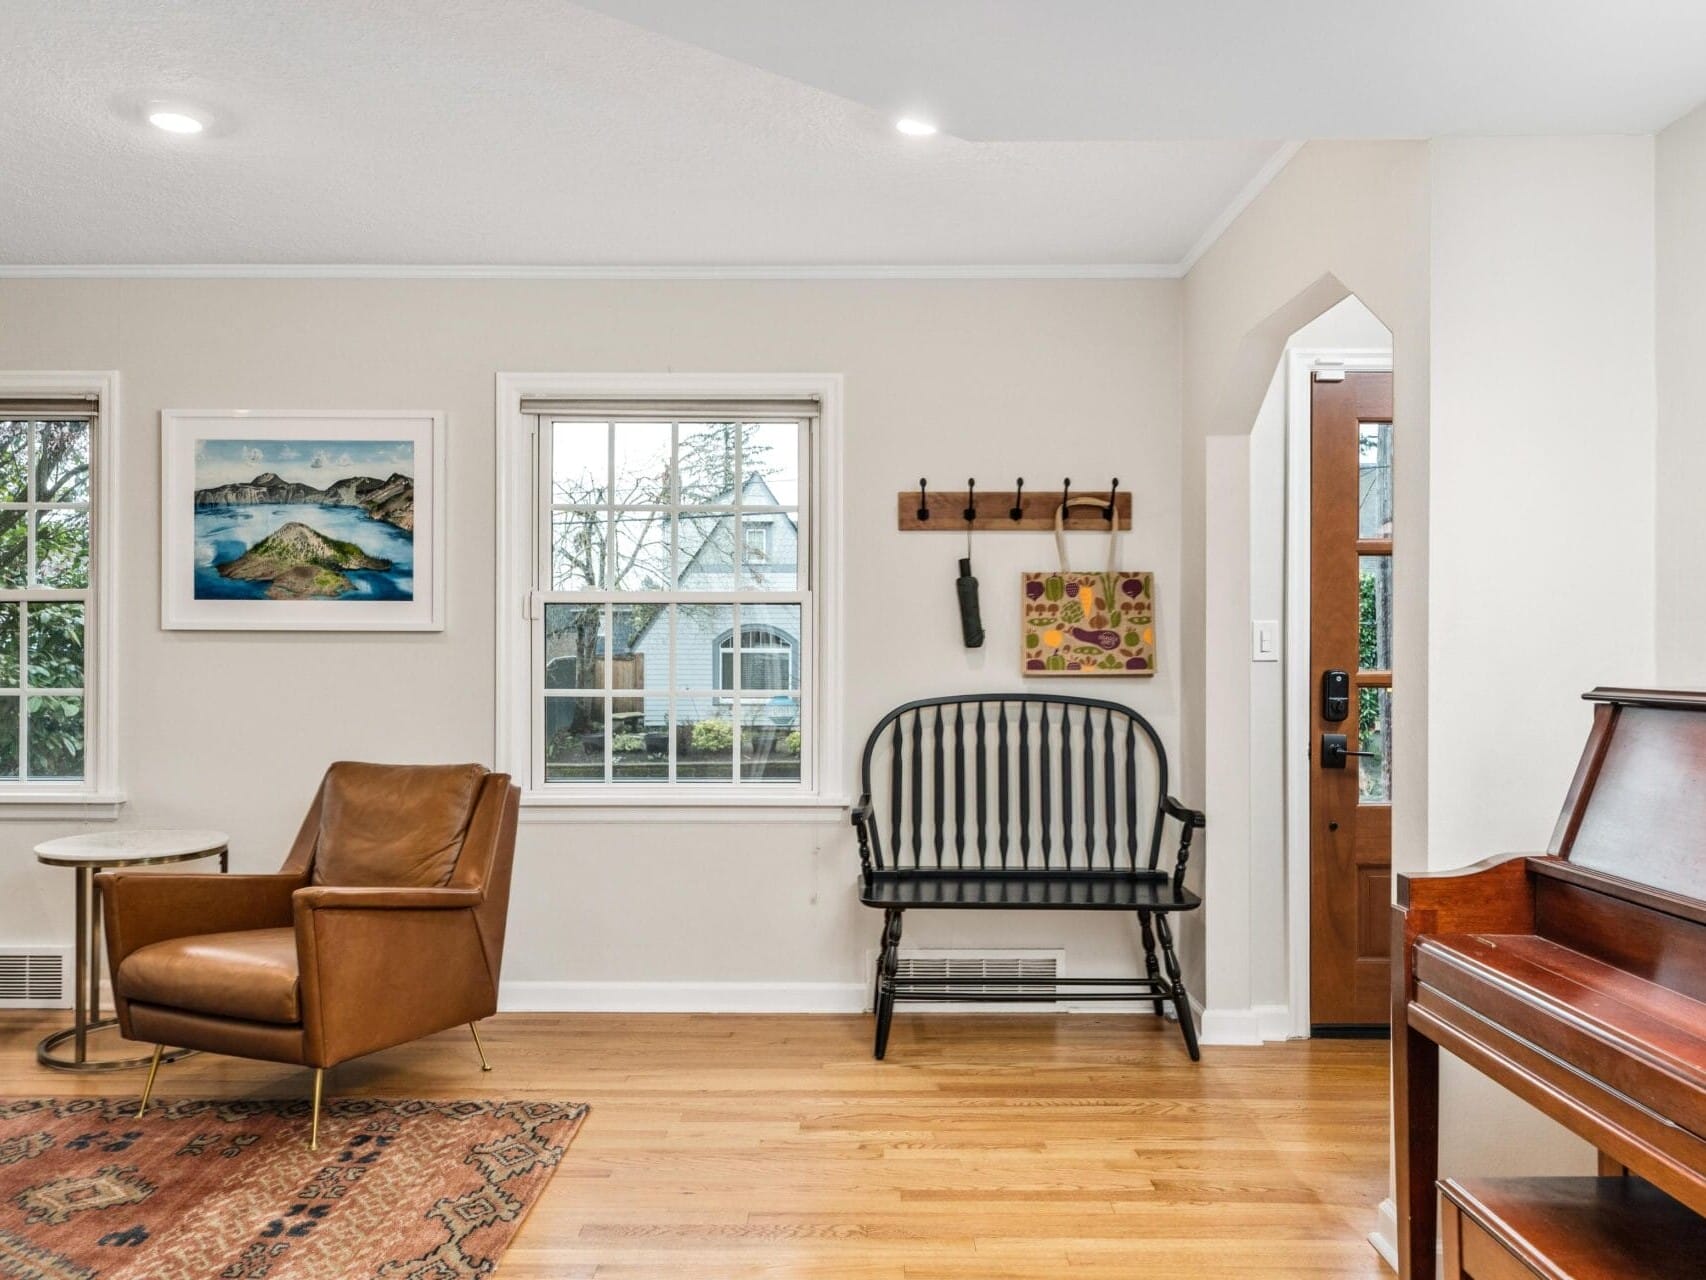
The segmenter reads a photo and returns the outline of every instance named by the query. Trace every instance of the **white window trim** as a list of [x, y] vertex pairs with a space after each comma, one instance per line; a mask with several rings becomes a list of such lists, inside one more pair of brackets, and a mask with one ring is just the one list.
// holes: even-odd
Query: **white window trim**
[[91, 552], [94, 562], [89, 609], [85, 621], [85, 780], [71, 783], [0, 783], [0, 820], [115, 820], [125, 799], [118, 785], [116, 648], [117, 528], [119, 513], [119, 374], [115, 371], [0, 371], [0, 399], [98, 398], [98, 412], [92, 424], [91, 454], [95, 461], [91, 500]]
[[794, 787], [588, 784], [573, 790], [523, 787], [523, 821], [642, 821], [651, 810], [658, 821], [820, 820], [848, 806], [843, 775], [842, 590], [842, 377], [838, 374], [518, 373], [501, 371], [496, 378], [496, 761], [498, 769], [524, 781], [532, 777], [531, 594], [534, 588], [534, 422], [520, 410], [523, 398], [611, 400], [721, 400], [816, 399], [820, 408], [810, 461], [809, 491], [814, 513], [809, 529], [814, 614], [807, 631], [817, 642], [799, 660], [810, 665], [814, 704], [812, 783]]

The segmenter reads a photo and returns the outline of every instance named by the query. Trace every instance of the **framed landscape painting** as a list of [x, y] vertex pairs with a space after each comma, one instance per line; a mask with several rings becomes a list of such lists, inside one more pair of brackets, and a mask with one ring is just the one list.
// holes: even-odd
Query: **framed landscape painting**
[[444, 416], [428, 412], [266, 412], [169, 410], [162, 413], [162, 625], [168, 629], [292, 630], [442, 630]]

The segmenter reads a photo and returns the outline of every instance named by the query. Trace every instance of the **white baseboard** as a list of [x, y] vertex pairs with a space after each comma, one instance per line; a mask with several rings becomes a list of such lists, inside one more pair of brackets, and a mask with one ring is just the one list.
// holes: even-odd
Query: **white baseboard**
[[803, 982], [629, 982], [505, 981], [500, 985], [499, 1010], [507, 1012], [716, 1012], [767, 1013], [854, 1013], [869, 1009], [869, 985], [865, 983]]
[[1390, 1198], [1385, 1198], [1378, 1207], [1376, 1228], [1368, 1237], [1369, 1242], [1387, 1265], [1395, 1272], [1400, 1270], [1396, 1245], [1397, 1229], [1395, 1202]]
[[[869, 983], [803, 982], [639, 982], [505, 981], [500, 985], [499, 1010], [503, 1012], [770, 1013], [868, 1013], [871, 1007]], [[1066, 1002], [1057, 1004], [1011, 1005], [999, 1007], [1003, 1014], [1076, 1013], [1153, 1015], [1150, 1001]], [[938, 1003], [900, 1005], [903, 1014], [925, 1010], [934, 1013], [969, 1012], [988, 1016], [999, 1008], [991, 1004]]]
[[1201, 1012], [1199, 1037], [1202, 1043], [1214, 1045], [1258, 1045], [1271, 1041], [1288, 1039], [1290, 1030], [1290, 1010], [1286, 1005], [1262, 1005], [1243, 1008], [1209, 1008]]
[[[869, 983], [803, 982], [643, 982], [505, 981], [500, 984], [499, 1012], [870, 1013]], [[1083, 1002], [1065, 1001], [1056, 1004], [1010, 1005], [938, 1003], [901, 1005], [904, 1011], [1025, 1014], [1076, 1013], [1153, 1015], [1150, 1000]], [[104, 977], [100, 985], [103, 1015], [110, 1017], [113, 1009], [111, 983]], [[1193, 997], [1199, 1025], [1209, 1016]], [[1203, 1043], [1247, 1043], [1243, 1041], [1209, 1041], [1204, 1033]]]

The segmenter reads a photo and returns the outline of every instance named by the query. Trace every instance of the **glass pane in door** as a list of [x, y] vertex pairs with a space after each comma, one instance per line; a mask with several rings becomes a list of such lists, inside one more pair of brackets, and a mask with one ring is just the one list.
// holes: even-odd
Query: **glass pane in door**
[[1392, 666], [1392, 607], [1393, 603], [1392, 556], [1359, 556], [1359, 606], [1358, 667], [1364, 671], [1390, 671]]
[[1391, 423], [1364, 422], [1359, 424], [1358, 456], [1359, 462], [1359, 508], [1358, 537], [1368, 539], [1388, 539], [1392, 537], [1392, 512]]
[[1360, 776], [1359, 801], [1363, 803], [1390, 803], [1392, 798], [1391, 773], [1391, 690], [1386, 688], [1364, 688], [1359, 689], [1358, 706], [1358, 750], [1373, 754], [1358, 758]]

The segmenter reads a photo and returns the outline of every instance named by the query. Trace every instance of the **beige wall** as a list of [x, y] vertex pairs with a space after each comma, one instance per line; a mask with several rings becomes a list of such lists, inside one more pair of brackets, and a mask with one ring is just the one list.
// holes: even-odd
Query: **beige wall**
[[[0, 369], [119, 369], [123, 383], [120, 594], [117, 607], [123, 823], [217, 825], [231, 831], [236, 870], [276, 867], [322, 769], [332, 759], [490, 760], [494, 744], [493, 399], [496, 370], [838, 371], [845, 373], [847, 756], [873, 720], [900, 699], [963, 688], [1019, 688], [1016, 615], [1019, 570], [1048, 566], [1055, 552], [1047, 535], [989, 535], [976, 544], [989, 644], [975, 653], [961, 648], [952, 590], [960, 539], [895, 532], [892, 494], [927, 474], [936, 485], [1006, 487], [1021, 473], [1034, 488], [1057, 487], [1064, 474], [1086, 489], [1116, 474], [1135, 497], [1136, 525], [1125, 559], [1158, 573], [1162, 676], [1097, 686], [1151, 716], [1169, 742], [1178, 742], [1178, 285], [1173, 282], [862, 282], [136, 281], [0, 281]], [[159, 412], [164, 408], [436, 408], [448, 412], [448, 626], [441, 635], [166, 633], [159, 629]], [[877, 921], [854, 900], [855, 851], [841, 815], [831, 824], [530, 825], [522, 828], [506, 979], [548, 984], [511, 997], [532, 1002], [860, 1005]], [[1066, 946], [1069, 962], [1094, 973], [1137, 964], [1129, 921], [941, 914], [909, 922], [909, 942]], [[68, 942], [71, 892], [65, 876], [37, 868], [26, 850], [61, 824], [6, 825], [13, 854], [0, 869], [0, 941]], [[561, 983], [819, 983], [794, 992], [677, 992]]]
[[[1596, 684], [1650, 684], [1654, 677], [1654, 373], [1653, 145], [1649, 137], [1439, 141], [1433, 144], [1433, 168], [1429, 719], [1429, 863], [1446, 868], [1505, 850], [1544, 849], [1587, 733], [1591, 713], [1578, 695]], [[1593, 1168], [1587, 1146], [1453, 1062], [1444, 1072], [1444, 1113], [1442, 1161], [1448, 1173], [1583, 1172]]]
[[[1290, 335], [1353, 292], [1394, 334], [1396, 410], [1405, 434], [1395, 456], [1395, 535], [1406, 566], [1397, 579], [1395, 680], [1420, 706], [1426, 690], [1426, 615], [1428, 368], [1428, 152], [1422, 143], [1310, 143], [1191, 270], [1184, 283], [1184, 402], [1182, 572], [1185, 594], [1184, 685], [1186, 760], [1193, 781], [1222, 766], [1239, 769], [1248, 745], [1248, 627], [1204, 629], [1209, 593], [1231, 617], [1248, 609], [1248, 541], [1224, 537], [1225, 556], [1207, 557], [1209, 529], [1227, 522], [1234, 506], [1248, 503], [1248, 482], [1240, 477], [1210, 481], [1205, 469], [1209, 436], [1247, 437], [1258, 414], [1282, 351]], [[1244, 940], [1251, 910], [1278, 910], [1278, 903], [1252, 903], [1249, 841], [1236, 829], [1217, 835], [1211, 816], [1204, 870], [1210, 904], [1236, 903], [1240, 909], [1206, 916], [1207, 943], [1193, 930], [1190, 961], [1202, 967], [1207, 1002], [1215, 1006], [1249, 1004], [1252, 985]], [[1395, 856], [1400, 866], [1426, 865], [1426, 720], [1414, 715], [1395, 719]], [[1222, 724], [1232, 738], [1205, 738], [1198, 726]]]
[[1657, 676], [1662, 683], [1681, 687], [1706, 687], [1706, 501], [1701, 500], [1706, 488], [1706, 107], [1701, 107], [1658, 135], [1656, 152], [1658, 468], [1657, 479]]
[[1452, 140], [1433, 143], [1433, 352], [1430, 553], [1430, 863], [1453, 867], [1500, 850], [1544, 847], [1587, 733], [1590, 714], [1578, 695], [1596, 684], [1649, 684], [1654, 676], [1654, 486], [1655, 482], [1653, 144], [1646, 136], [1589, 138]]
[[[1248, 432], [1286, 335], [1352, 291], [1392, 330], [1396, 385], [1395, 489], [1396, 597], [1394, 862], [1399, 870], [1457, 865], [1501, 848], [1543, 846], [1586, 730], [1579, 692], [1595, 683], [1654, 678], [1653, 160], [1650, 138], [1584, 138], [1308, 145], [1185, 279], [1184, 512], [1182, 564], [1188, 602], [1184, 696], [1188, 764], [1208, 774], [1208, 794], [1245, 784], [1247, 627], [1229, 628], [1248, 591], [1246, 549], [1217, 526], [1240, 523], [1245, 457], [1221, 442]], [[1583, 1145], [1500, 1091], [1448, 1067], [1443, 1129], [1445, 1167], [1452, 1173], [1583, 1168]], [[1243, 903], [1243, 912], [1207, 915], [1206, 993], [1212, 1007], [1224, 992], [1259, 1000], [1238, 930], [1247, 928], [1263, 882], [1250, 839], [1210, 827], [1208, 901]], [[1669, 140], [1673, 254], [1698, 246], [1698, 140], [1692, 131]], [[1692, 347], [1699, 289], [1672, 295], [1673, 361]], [[1676, 379], [1674, 431], [1683, 433], [1696, 386]], [[1697, 519], [1679, 480], [1672, 509], [1680, 525]]]

